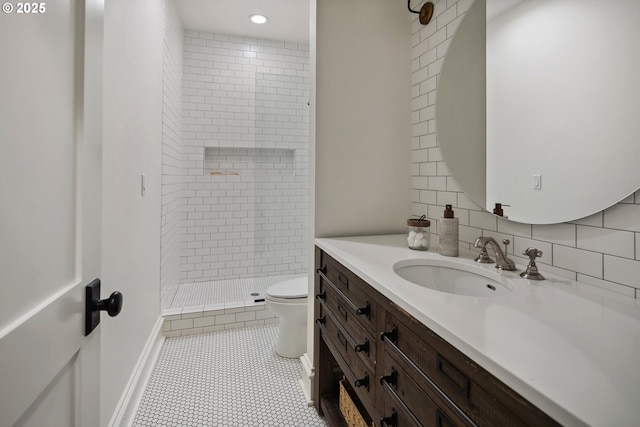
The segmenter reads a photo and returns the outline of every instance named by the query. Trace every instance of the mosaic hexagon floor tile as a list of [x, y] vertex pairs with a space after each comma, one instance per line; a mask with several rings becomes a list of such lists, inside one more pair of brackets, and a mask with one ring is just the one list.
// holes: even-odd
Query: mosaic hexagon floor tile
[[255, 327], [165, 339], [133, 423], [134, 427], [179, 426], [212, 426], [221, 427], [260, 426], [305, 427], [326, 426], [324, 420], [318, 416], [314, 408], [307, 406], [299, 381], [302, 368], [299, 360], [282, 358], [275, 353], [278, 325], [268, 325]]

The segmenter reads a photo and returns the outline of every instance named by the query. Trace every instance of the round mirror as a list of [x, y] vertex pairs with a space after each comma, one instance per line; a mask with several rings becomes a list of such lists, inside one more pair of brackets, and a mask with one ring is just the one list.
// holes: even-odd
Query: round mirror
[[640, 26], [635, 25], [640, 18], [640, 3], [621, 0], [606, 2], [579, 2], [568, 0], [476, 0], [467, 13], [451, 43], [440, 76], [436, 106], [438, 138], [444, 160], [457, 183], [472, 200], [491, 212], [497, 202], [503, 205], [504, 215], [514, 221], [533, 224], [559, 223], [578, 219], [598, 212], [618, 202], [640, 188], [640, 78]]

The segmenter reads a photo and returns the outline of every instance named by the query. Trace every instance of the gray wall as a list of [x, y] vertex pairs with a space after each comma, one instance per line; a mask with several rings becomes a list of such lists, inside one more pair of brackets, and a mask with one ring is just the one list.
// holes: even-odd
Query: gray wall
[[315, 237], [322, 237], [403, 232], [409, 214], [411, 101], [410, 13], [396, 2], [384, 0], [324, 0], [317, 2], [315, 82], [315, 124]]

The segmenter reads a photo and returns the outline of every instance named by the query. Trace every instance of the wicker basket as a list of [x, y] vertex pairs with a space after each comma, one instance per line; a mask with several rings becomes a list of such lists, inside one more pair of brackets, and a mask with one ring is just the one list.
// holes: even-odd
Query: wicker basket
[[339, 384], [340, 388], [339, 399], [339, 407], [348, 427], [375, 427], [373, 422], [365, 420], [366, 415], [363, 415], [362, 405], [357, 397], [353, 392], [350, 386], [346, 380], [341, 380]]

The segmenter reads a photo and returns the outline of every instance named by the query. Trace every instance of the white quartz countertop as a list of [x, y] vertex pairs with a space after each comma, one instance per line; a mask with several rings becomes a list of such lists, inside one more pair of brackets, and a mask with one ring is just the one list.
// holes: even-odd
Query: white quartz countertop
[[[454, 258], [441, 256], [433, 251], [416, 251], [406, 248], [406, 235], [391, 235], [344, 238], [316, 239], [315, 244], [439, 335], [563, 425], [617, 426], [640, 426], [640, 303], [636, 300], [545, 273], [544, 265], [538, 264], [539, 270], [548, 280], [532, 281], [518, 277], [524, 266], [518, 265], [518, 272], [499, 272], [493, 264], [477, 264], [471, 259], [474, 254]], [[506, 296], [484, 297], [459, 296], [416, 285], [398, 276], [393, 269], [394, 264], [409, 259], [422, 259], [455, 261], [468, 271], [477, 271], [508, 286], [513, 292]]]

